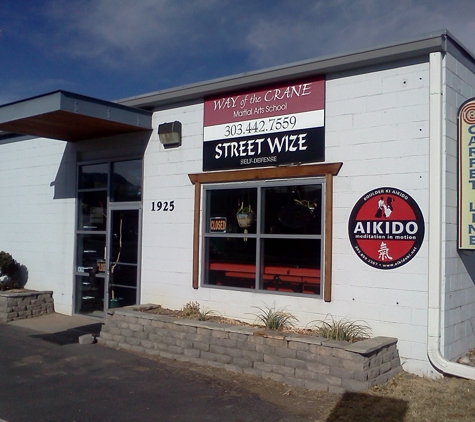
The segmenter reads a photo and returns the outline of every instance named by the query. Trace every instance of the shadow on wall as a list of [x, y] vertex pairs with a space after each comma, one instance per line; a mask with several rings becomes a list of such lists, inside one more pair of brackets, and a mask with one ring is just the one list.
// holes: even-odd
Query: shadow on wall
[[108, 160], [121, 160], [139, 157], [143, 157], [151, 136], [151, 131], [146, 131], [137, 133], [120, 135], [112, 137], [88, 140], [73, 143], [68, 141], [65, 149], [54, 181], [50, 183], [50, 187], [54, 187], [54, 199], [67, 199], [76, 197], [76, 181], [77, 163], [83, 161]]
[[20, 265], [18, 276], [18, 284], [19, 288], [24, 288], [28, 281], [28, 270], [26, 266], [24, 265]]
[[50, 186], [54, 188], [54, 199], [58, 199], [75, 198], [76, 194], [76, 188], [75, 184], [76, 178], [76, 146], [68, 141], [65, 149], [54, 181], [50, 182]]
[[475, 285], [475, 251], [471, 250], [459, 250], [458, 252], [461, 260], [465, 267], [470, 277], [473, 284]]
[[339, 422], [343, 421], [360, 422], [382, 421], [395, 422], [404, 421], [408, 409], [408, 405], [407, 401], [371, 395], [363, 393], [355, 393], [347, 392], [346, 391], [325, 422]]

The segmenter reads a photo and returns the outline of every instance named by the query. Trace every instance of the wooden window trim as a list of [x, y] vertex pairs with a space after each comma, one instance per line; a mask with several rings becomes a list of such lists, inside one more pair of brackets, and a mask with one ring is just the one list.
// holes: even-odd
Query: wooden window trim
[[257, 169], [251, 169], [232, 171], [222, 171], [206, 173], [196, 173], [187, 175], [191, 182], [195, 186], [194, 209], [193, 250], [192, 285], [193, 289], [198, 289], [199, 285], [199, 260], [201, 205], [201, 185], [207, 183], [216, 183], [250, 181], [262, 180], [299, 178], [324, 176], [326, 184], [325, 193], [325, 216], [324, 239], [324, 269], [323, 298], [325, 302], [331, 302], [332, 248], [332, 227], [333, 191], [333, 176], [337, 175], [341, 169], [342, 163], [339, 162], [335, 163], [328, 163], [308, 165]]

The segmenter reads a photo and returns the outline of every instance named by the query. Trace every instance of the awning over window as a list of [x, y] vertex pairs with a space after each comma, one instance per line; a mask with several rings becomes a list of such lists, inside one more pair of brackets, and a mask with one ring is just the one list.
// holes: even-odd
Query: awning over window
[[72, 142], [134, 132], [152, 130], [152, 113], [148, 111], [63, 91], [56, 91], [51, 93], [0, 106], [0, 131], [16, 134], [29, 135], [63, 140]]

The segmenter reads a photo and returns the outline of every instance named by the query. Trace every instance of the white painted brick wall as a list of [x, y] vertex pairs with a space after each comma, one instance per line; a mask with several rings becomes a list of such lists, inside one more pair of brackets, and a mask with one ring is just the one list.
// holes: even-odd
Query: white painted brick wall
[[23, 138], [12, 142], [8, 140], [0, 141], [0, 249], [9, 252], [20, 263], [26, 266], [28, 270], [27, 288], [41, 290], [54, 290], [55, 311], [67, 314], [72, 313], [72, 279], [74, 248], [74, 234], [75, 202], [74, 197], [62, 197], [57, 189], [63, 183], [74, 183], [74, 174], [59, 172], [60, 168], [67, 167], [68, 157], [65, 153], [66, 143], [61, 141], [42, 139], [27, 139]]
[[[392, 271], [375, 270], [364, 264], [351, 249], [347, 233], [348, 218], [353, 206], [360, 197], [370, 189], [381, 186], [393, 186], [406, 191], [417, 201], [426, 217], [428, 213], [428, 89], [429, 79], [427, 63], [380, 71], [353, 76], [335, 75], [326, 82], [326, 162], [344, 161], [343, 168], [334, 181], [333, 301], [327, 304], [320, 299], [235, 291], [200, 287], [197, 291], [191, 288], [194, 186], [189, 182], [187, 174], [202, 172], [203, 106], [199, 104], [154, 113], [153, 123], [155, 128], [145, 156], [142, 303], [151, 302], [177, 308], [192, 300], [197, 300], [205, 307], [225, 315], [253, 322], [259, 307], [275, 303], [276, 307], [284, 307], [298, 317], [302, 326], [331, 314], [336, 318], [346, 317], [365, 320], [370, 324], [375, 335], [396, 336], [401, 342], [400, 352], [408, 367], [420, 372], [427, 372], [427, 357], [419, 352], [413, 356], [411, 350], [422, 350], [426, 348], [427, 326], [427, 248], [426, 241], [416, 257], [407, 265]], [[156, 129], [159, 124], [179, 119], [183, 125], [183, 146], [175, 149], [164, 149], [157, 140]], [[151, 201], [175, 200], [176, 211], [167, 214], [150, 211]]]
[[[415, 372], [425, 373], [428, 369], [426, 353], [413, 353], [414, 350], [426, 350], [427, 324], [427, 237], [421, 250], [411, 262], [395, 270], [387, 271], [373, 269], [362, 262], [352, 250], [347, 233], [348, 218], [353, 206], [364, 193], [377, 187], [390, 186], [402, 189], [412, 196], [419, 205], [426, 219], [428, 215], [428, 190], [429, 82], [428, 63], [339, 78], [335, 77], [327, 82], [326, 101], [326, 162], [343, 161], [341, 172], [334, 180], [333, 301], [331, 305], [332, 313], [366, 321], [371, 325], [375, 334], [399, 337], [400, 352], [405, 366]], [[343, 119], [344, 125], [338, 124]]]
[[[190, 300], [195, 300], [197, 291], [191, 288], [194, 203], [194, 188], [188, 177], [188, 173], [196, 173], [201, 171], [203, 108], [200, 104], [155, 113], [153, 119], [154, 130], [146, 151], [144, 162], [144, 191], [142, 276], [141, 303], [159, 303], [167, 306], [180, 308]], [[165, 149], [159, 142], [157, 132], [158, 124], [180, 120], [182, 124], [182, 147]], [[175, 209], [173, 212], [151, 211], [151, 202], [174, 200]]]

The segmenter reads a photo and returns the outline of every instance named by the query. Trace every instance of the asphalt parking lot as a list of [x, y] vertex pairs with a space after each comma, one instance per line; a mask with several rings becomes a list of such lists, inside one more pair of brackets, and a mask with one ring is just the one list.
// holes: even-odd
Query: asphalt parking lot
[[79, 336], [88, 333], [99, 334], [100, 323], [90, 319], [53, 314], [28, 320], [0, 324], [0, 419], [7, 422], [124, 421], [244, 421], [287, 422], [308, 420], [269, 402], [231, 382], [171, 365], [142, 356], [93, 344], [81, 345], [78, 341]]

